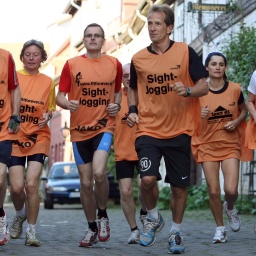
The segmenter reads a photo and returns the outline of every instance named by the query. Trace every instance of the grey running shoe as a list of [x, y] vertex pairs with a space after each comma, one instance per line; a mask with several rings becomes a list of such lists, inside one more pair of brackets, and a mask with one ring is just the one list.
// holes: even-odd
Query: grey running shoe
[[142, 224], [143, 226], [145, 221], [146, 221], [147, 215], [140, 215], [140, 220]]
[[180, 254], [185, 252], [185, 245], [183, 243], [183, 239], [180, 235], [180, 232], [175, 232], [175, 234], [170, 234], [168, 241], [167, 250], [168, 248], [168, 253], [175, 254]]
[[233, 210], [228, 210], [227, 207], [227, 202], [225, 201], [223, 205], [225, 211], [227, 215], [229, 224], [231, 229], [232, 229], [232, 231], [236, 232], [240, 230], [241, 222], [241, 220], [239, 216], [238, 215], [236, 207], [234, 206]]
[[215, 235], [213, 239], [213, 243], [223, 243], [227, 241], [227, 235], [225, 229], [226, 228], [216, 228]]
[[139, 244], [140, 242], [140, 232], [138, 229], [133, 231], [132, 230], [131, 235], [128, 240], [128, 244]]
[[140, 245], [145, 246], [151, 246], [155, 241], [156, 236], [155, 235], [156, 231], [160, 232], [163, 227], [165, 223], [161, 215], [158, 212], [158, 219], [150, 219], [148, 215], [147, 216], [146, 220], [144, 223], [143, 231], [140, 235]]
[[29, 246], [33, 246], [38, 247], [40, 246], [40, 242], [37, 238], [35, 230], [31, 230], [30, 228], [29, 233], [27, 230], [26, 235], [25, 245]]
[[[140, 215], [140, 220], [142, 224], [143, 229], [144, 227], [144, 223], [146, 223], [147, 215]], [[160, 232], [162, 228], [160, 225], [159, 227], [156, 231], [156, 232]]]
[[26, 219], [26, 216], [23, 217], [19, 216], [15, 216], [13, 220], [13, 222], [10, 229], [10, 235], [12, 239], [16, 239], [20, 237], [22, 234], [22, 229], [23, 223]]

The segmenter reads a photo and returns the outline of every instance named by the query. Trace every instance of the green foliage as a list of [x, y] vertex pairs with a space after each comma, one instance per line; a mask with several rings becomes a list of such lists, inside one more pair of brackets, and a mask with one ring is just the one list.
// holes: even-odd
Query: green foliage
[[107, 167], [107, 172], [113, 174], [115, 176], [116, 176], [115, 169], [115, 159], [114, 150], [112, 149], [111, 148], [110, 153], [108, 158]]
[[250, 80], [252, 74], [256, 68], [256, 28], [253, 26], [247, 27], [243, 21], [240, 25], [240, 31], [236, 34], [230, 34], [229, 38], [224, 42], [223, 46], [222, 51], [225, 55], [228, 61], [228, 65], [229, 69], [228, 68], [227, 74], [228, 80], [242, 84], [242, 89], [246, 98], [247, 94], [247, 88], [249, 84]]
[[[210, 210], [209, 203], [209, 197], [207, 185], [203, 184], [198, 186], [197, 185], [193, 185], [188, 188], [188, 195], [186, 209], [187, 211], [202, 210]], [[239, 214], [251, 214], [256, 215], [256, 197], [247, 195], [239, 195], [235, 205], [238, 210]], [[161, 189], [159, 193], [159, 198], [157, 206], [159, 210], [170, 210], [170, 201], [171, 195], [170, 186], [166, 186]], [[134, 182], [134, 197], [139, 206], [138, 197], [138, 187]], [[221, 197], [222, 202], [224, 202], [224, 194]]]
[[137, 183], [137, 179], [134, 178], [133, 181], [133, 194], [134, 202], [138, 205], [140, 205], [139, 198], [139, 189]]
[[239, 195], [239, 196], [236, 202], [236, 208], [237, 208], [239, 213], [246, 214], [251, 214], [255, 215], [256, 213], [256, 198], [253, 197], [248, 195]]
[[237, 12], [241, 12], [243, 10], [236, 4], [238, 3], [233, 3], [233, 0], [228, 0], [227, 5], [226, 4], [227, 8], [226, 12], [229, 13]]
[[[202, 185], [198, 185], [200, 186], [194, 185], [189, 187], [188, 190], [188, 197], [187, 201], [186, 210], [190, 211], [197, 210], [203, 210], [210, 209], [209, 204], [209, 198], [208, 189], [206, 184]], [[256, 197], [247, 195], [239, 195], [239, 196], [235, 204], [237, 209], [240, 214], [251, 214], [256, 215]], [[170, 187], [169, 186], [161, 189], [160, 194], [159, 192], [158, 208], [162, 210], [166, 210], [170, 209], [170, 198], [171, 196], [170, 191]], [[222, 195], [221, 199], [223, 203], [224, 201], [224, 196]]]
[[[198, 186], [195, 185], [188, 188], [188, 197], [186, 209], [189, 210], [208, 209], [209, 207], [209, 199], [207, 187], [206, 185], [202, 185]], [[170, 209], [170, 201], [171, 195], [170, 188], [169, 186], [167, 187], [163, 187], [159, 193], [158, 208], [164, 210]]]
[[209, 209], [209, 197], [208, 192], [207, 185], [202, 185], [198, 186], [194, 185], [188, 188], [188, 194], [187, 205], [186, 209], [189, 210]]
[[158, 206], [157, 204], [159, 210], [165, 210], [170, 209], [170, 196], [171, 198], [170, 190], [170, 186], [165, 186], [167, 187], [164, 187], [160, 190], [159, 195]]

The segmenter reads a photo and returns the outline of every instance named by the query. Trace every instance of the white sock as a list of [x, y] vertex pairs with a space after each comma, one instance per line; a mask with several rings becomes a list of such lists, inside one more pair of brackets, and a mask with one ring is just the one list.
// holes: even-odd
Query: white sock
[[235, 212], [236, 212], [235, 204], [234, 206], [233, 204], [233, 209], [229, 210], [228, 208], [228, 204], [226, 201], [226, 210], [229, 211], [227, 212], [231, 214]]
[[147, 212], [150, 218], [152, 217], [153, 218], [156, 220], [158, 220], [158, 211], [156, 207], [154, 209], [148, 210], [147, 208]]
[[230, 213], [231, 214], [236, 212], [236, 208], [234, 206], [232, 210], [228, 210], [227, 208], [228, 213]]
[[27, 229], [26, 231], [28, 232], [33, 231], [35, 232], [36, 228], [36, 224], [29, 224], [28, 222]]
[[170, 233], [173, 233], [180, 232], [181, 228], [181, 224], [178, 224], [174, 222], [172, 222], [172, 226], [170, 230]]
[[16, 212], [16, 216], [23, 217], [26, 215], [26, 211], [24, 206], [22, 209], [23, 210], [17, 211]]

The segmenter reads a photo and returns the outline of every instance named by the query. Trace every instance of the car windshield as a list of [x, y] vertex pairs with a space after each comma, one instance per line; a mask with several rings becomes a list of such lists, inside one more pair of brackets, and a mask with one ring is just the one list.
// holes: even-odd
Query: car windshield
[[56, 165], [52, 167], [51, 172], [50, 170], [49, 178], [54, 179], [74, 179], [79, 178], [78, 170], [76, 165], [74, 164], [59, 164], [61, 165]]

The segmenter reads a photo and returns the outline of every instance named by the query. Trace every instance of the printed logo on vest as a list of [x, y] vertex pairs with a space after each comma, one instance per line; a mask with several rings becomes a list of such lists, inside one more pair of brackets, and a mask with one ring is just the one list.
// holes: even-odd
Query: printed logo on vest
[[155, 83], [153, 82], [160, 84], [164, 84], [162, 83], [167, 82], [174, 81], [177, 76], [176, 76], [171, 72], [170, 74], [164, 73], [163, 75], [151, 74], [148, 75], [147, 78], [148, 83]]
[[21, 112], [20, 116], [23, 122], [30, 122], [34, 124], [38, 124], [39, 120], [39, 118], [38, 117], [29, 115], [29, 113], [32, 113], [33, 114], [37, 112], [37, 110], [35, 106], [32, 106], [28, 104], [24, 105], [23, 104], [20, 108], [20, 114]]
[[25, 136], [34, 143], [36, 143], [38, 135], [39, 134], [33, 134], [31, 135]]
[[140, 161], [141, 172], [146, 172], [151, 166], [151, 160], [146, 157], [143, 157]]
[[81, 72], [78, 72], [76, 76], [76, 80], [75, 81], [78, 87], [80, 86], [80, 80], [82, 79], [82, 75]]
[[175, 67], [171, 67], [170, 70], [177, 70], [181, 68], [181, 65], [176, 65]]
[[107, 118], [104, 118], [97, 121], [97, 122], [103, 126], [106, 127], [108, 120]]
[[77, 128], [76, 126], [75, 130], [80, 132], [91, 131], [96, 131], [102, 129], [104, 127], [106, 127], [108, 120], [107, 118], [103, 118], [99, 120], [96, 121], [101, 125], [89, 126], [83, 126], [77, 125]]
[[17, 140], [13, 142], [15, 143], [12, 144], [15, 144], [22, 148], [29, 148], [35, 144], [37, 140], [38, 134], [32, 134], [30, 135], [24, 136], [30, 140], [30, 141], [21, 142]]
[[129, 112], [128, 112], [124, 115], [126, 116], [121, 119], [121, 124], [126, 124], [127, 119], [129, 114]]
[[75, 77], [75, 82], [79, 88], [79, 86], [89, 86], [91, 86], [89, 85], [98, 86], [112, 86], [113, 84], [113, 82], [106, 82], [102, 81], [102, 82], [97, 81], [85, 82], [81, 82], [81, 81], [83, 78], [81, 72], [78, 72]]
[[232, 120], [232, 116], [233, 116], [231, 112], [230, 114], [230, 111], [221, 106], [219, 106], [215, 111], [211, 113], [211, 117], [208, 118], [208, 122], [209, 124], [219, 122], [224, 122]]

